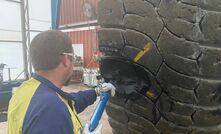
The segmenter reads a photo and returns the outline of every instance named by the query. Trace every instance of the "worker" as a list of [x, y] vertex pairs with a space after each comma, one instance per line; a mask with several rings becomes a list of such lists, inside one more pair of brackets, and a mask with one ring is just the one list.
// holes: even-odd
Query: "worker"
[[80, 91], [76, 93], [67, 93], [61, 90], [62, 87], [67, 84], [72, 75], [73, 69], [73, 50], [71, 41], [69, 37], [65, 34], [60, 31], [53, 30], [49, 30], [39, 34], [33, 39], [29, 48], [29, 53], [31, 62], [35, 71], [30, 79], [26, 81], [16, 90], [15, 94], [11, 98], [8, 110], [8, 134], [79, 134], [83, 132], [83, 134], [100, 134], [101, 132], [101, 124], [91, 133], [88, 130], [88, 124], [83, 128], [77, 114], [81, 112], [88, 106], [94, 103], [96, 99], [99, 95], [101, 91], [105, 92], [110, 91], [112, 96], [115, 94], [115, 87], [110, 83], [106, 83], [102, 84], [102, 88], [97, 88], [88, 90]]

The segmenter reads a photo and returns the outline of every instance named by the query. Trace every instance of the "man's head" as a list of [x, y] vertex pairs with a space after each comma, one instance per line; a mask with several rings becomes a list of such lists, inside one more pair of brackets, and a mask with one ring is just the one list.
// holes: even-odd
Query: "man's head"
[[50, 31], [46, 31], [39, 34], [32, 40], [29, 51], [31, 61], [36, 72], [37, 71], [42, 71], [47, 72], [58, 69], [57, 68], [65, 75], [69, 77], [70, 77], [73, 68], [72, 59], [73, 58], [71, 54], [73, 53], [72, 44], [71, 40], [70, 39], [67, 35], [62, 32], [54, 30], [48, 30]]

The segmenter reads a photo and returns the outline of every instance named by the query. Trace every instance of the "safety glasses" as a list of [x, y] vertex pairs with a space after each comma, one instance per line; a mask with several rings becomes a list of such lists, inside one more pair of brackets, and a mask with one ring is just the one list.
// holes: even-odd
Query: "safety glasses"
[[60, 55], [66, 55], [70, 56], [72, 61], [74, 61], [74, 54], [72, 53], [68, 53], [64, 52]]

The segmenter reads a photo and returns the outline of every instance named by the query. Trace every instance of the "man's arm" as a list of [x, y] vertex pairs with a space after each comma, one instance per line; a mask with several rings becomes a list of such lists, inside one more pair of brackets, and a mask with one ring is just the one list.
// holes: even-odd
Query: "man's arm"
[[93, 89], [90, 90], [80, 91], [76, 93], [70, 93], [70, 94], [73, 98], [75, 102], [74, 106], [76, 110], [77, 113], [79, 113], [83, 111], [86, 107], [92, 104], [96, 101], [97, 96], [95, 90]]
[[76, 110], [77, 113], [79, 113], [83, 111], [86, 107], [92, 104], [96, 101], [97, 96], [99, 96], [101, 92], [106, 92], [110, 91], [112, 97], [113, 96], [115, 95], [115, 88], [116, 90], [115, 86], [110, 83], [103, 83], [101, 88], [99, 88], [99, 90], [92, 89], [90, 90], [80, 91], [76, 93], [70, 93], [70, 94], [75, 102], [74, 106]]

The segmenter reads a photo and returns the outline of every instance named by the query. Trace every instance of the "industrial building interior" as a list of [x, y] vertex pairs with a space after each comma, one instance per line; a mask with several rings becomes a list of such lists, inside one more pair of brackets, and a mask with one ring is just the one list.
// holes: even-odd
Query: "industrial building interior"
[[[34, 71], [29, 59], [28, 58], [28, 51], [31, 41], [38, 33], [52, 29], [56, 29], [66, 33], [72, 40], [72, 46], [74, 51], [75, 57], [73, 72], [74, 72], [71, 81], [71, 86], [64, 89], [68, 91], [77, 91], [90, 88], [97, 85], [97, 81], [96, 76], [99, 72], [98, 68], [99, 64], [98, 62], [100, 54], [98, 49], [97, 30], [99, 27], [96, 16], [98, 0], [59, 0], [0, 0], [0, 15], [1, 19], [0, 24], [0, 81], [1, 85], [9, 85], [9, 83], [15, 87], [19, 85], [18, 83], [28, 79]], [[0, 134], [6, 134], [7, 108], [13, 90], [6, 89], [2, 86], [0, 90]], [[81, 117], [84, 123], [90, 119], [86, 118], [86, 114], [93, 114], [92, 110], [95, 106], [95, 104]]]
[[[64, 130], [70, 130], [65, 128], [70, 126], [71, 133], [98, 134], [221, 134], [221, 97], [220, 93], [221, 83], [221, 0], [0, 0], [0, 128], [0, 134], [12, 134], [15, 129], [20, 132], [26, 129], [38, 128], [30, 122], [39, 121], [41, 116], [29, 116], [40, 109], [33, 110], [35, 100], [33, 96], [38, 93], [43, 96], [38, 88], [31, 90], [24, 90], [22, 86], [33, 78], [44, 85], [51, 82], [48, 87], [54, 87], [53, 94], [60, 104], [65, 105], [65, 112], [68, 117], [69, 124], [55, 126]], [[59, 65], [64, 63], [64, 67], [69, 67], [65, 73], [65, 79], [57, 78], [62, 81], [57, 85], [56, 76], [60, 76], [60, 70], [47, 77], [38, 72], [32, 63], [31, 52], [32, 40], [46, 31], [59, 32], [69, 39], [69, 47], [71, 51], [63, 51], [58, 53]], [[81, 103], [75, 102], [79, 98], [74, 95], [88, 92], [87, 96], [83, 96]], [[25, 107], [27, 111], [13, 115], [19, 107]], [[88, 106], [82, 113], [76, 113], [82, 110], [78, 106], [84, 104]], [[41, 128], [47, 127], [45, 119], [40, 124]], [[49, 121], [53, 124], [59, 123], [66, 116], [58, 121]], [[43, 55], [50, 54], [53, 47], [45, 47], [51, 49]], [[16, 100], [16, 93], [24, 96]], [[38, 79], [36, 74], [42, 76], [43, 80]], [[22, 127], [25, 123], [33, 127]], [[20, 99], [23, 105], [13, 105], [10, 103], [20, 104]], [[46, 117], [53, 117], [54, 111]], [[69, 85], [64, 84], [69, 81], [66, 76], [71, 80]], [[56, 108], [59, 112], [61, 105]], [[42, 115], [51, 110], [47, 109]], [[42, 72], [51, 72], [46, 69]], [[14, 130], [10, 124], [15, 125]], [[16, 125], [21, 125], [19, 130]], [[37, 61], [43, 61], [44, 57]], [[26, 103], [26, 97], [30, 100]], [[29, 91], [33, 94], [28, 95]]]

